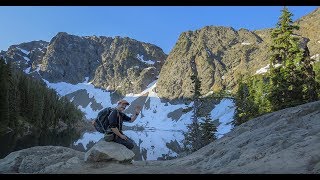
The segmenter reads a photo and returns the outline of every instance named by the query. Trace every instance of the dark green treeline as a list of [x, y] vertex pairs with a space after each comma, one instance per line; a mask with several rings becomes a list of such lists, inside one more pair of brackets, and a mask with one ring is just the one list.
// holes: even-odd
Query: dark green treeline
[[0, 82], [1, 86], [0, 91], [0, 132], [16, 131], [21, 130], [35, 130], [40, 131], [49, 129], [53, 130], [57, 128], [59, 122], [63, 122], [69, 126], [71, 126], [83, 118], [83, 113], [74, 106], [69, 100], [64, 97], [60, 98], [53, 89], [48, 89], [43, 83], [28, 76], [22, 72], [13, 68], [10, 64], [6, 64], [4, 60], [0, 58]]

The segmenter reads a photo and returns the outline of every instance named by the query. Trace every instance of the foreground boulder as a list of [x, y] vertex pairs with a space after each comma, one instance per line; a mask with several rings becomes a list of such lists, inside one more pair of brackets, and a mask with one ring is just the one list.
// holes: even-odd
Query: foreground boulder
[[17, 151], [11, 153], [3, 159], [0, 160], [0, 173], [44, 173], [51, 172], [52, 170], [73, 168], [77, 166], [82, 162], [83, 162], [84, 152], [80, 152], [69, 148], [58, 146], [36, 146], [33, 147]]
[[85, 153], [85, 161], [90, 162], [110, 161], [127, 162], [131, 162], [135, 154], [130, 150], [123, 145], [113, 142], [107, 142], [102, 139], [94, 145], [90, 150]]

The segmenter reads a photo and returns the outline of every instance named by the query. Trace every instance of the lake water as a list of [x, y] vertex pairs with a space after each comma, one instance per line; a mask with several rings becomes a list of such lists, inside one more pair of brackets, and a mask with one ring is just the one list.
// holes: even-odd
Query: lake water
[[[73, 131], [65, 131], [60, 133], [46, 132], [38, 133], [34, 133], [21, 137], [20, 138], [18, 134], [10, 133], [0, 136], [0, 142], [1, 146], [0, 151], [0, 158], [3, 158], [12, 152], [31, 147], [36, 146], [54, 145], [68, 147], [80, 151], [85, 152], [88, 150], [97, 142], [102, 138], [103, 138], [103, 134], [96, 132], [85, 132], [81, 135]], [[163, 160], [175, 158], [176, 156], [181, 150], [179, 143], [182, 139], [183, 136], [181, 131], [167, 131], [151, 129], [152, 130], [137, 131], [131, 130], [123, 131], [127, 136], [134, 140], [135, 146], [132, 150], [135, 154], [134, 160]]]
[[20, 137], [20, 135], [16, 133], [9, 133], [2, 135], [0, 135], [0, 146], [1, 144], [0, 153], [0, 158], [3, 158], [12, 152], [31, 147], [37, 146], [54, 145], [58, 146], [71, 147], [74, 141], [80, 138], [81, 136], [80, 134], [73, 130], [68, 130], [70, 131], [64, 131], [59, 133], [49, 132], [42, 132], [38, 133], [34, 132], [31, 134], [24, 136]]

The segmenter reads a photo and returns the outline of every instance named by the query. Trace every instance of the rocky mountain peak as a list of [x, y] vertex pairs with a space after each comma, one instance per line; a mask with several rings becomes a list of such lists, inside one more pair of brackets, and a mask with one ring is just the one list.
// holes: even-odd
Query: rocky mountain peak
[[[206, 93], [212, 90], [215, 91], [224, 89], [235, 84], [232, 80], [234, 78], [227, 78], [226, 74], [229, 72], [236, 73], [232, 70], [235, 70], [237, 66], [242, 65], [246, 71], [245, 64], [252, 60], [247, 54], [256, 54], [263, 41], [261, 37], [250, 31], [245, 29], [241, 29], [237, 31], [230, 27], [212, 26], [207, 26], [203, 28], [195, 31], [190, 31], [182, 33], [173, 49], [170, 53], [160, 73], [160, 77], [157, 85], [160, 96], [168, 99], [189, 98], [192, 96], [190, 92], [193, 88], [190, 77], [192, 73], [190, 63], [193, 58], [195, 60], [198, 73], [202, 83], [202, 94]], [[173, 88], [168, 88], [171, 84]]]
[[6, 61], [11, 63], [16, 67], [25, 70], [28, 68], [31, 68], [27, 71], [29, 72], [33, 71], [37, 68], [37, 64], [41, 63], [42, 59], [45, 54], [47, 50], [46, 47], [47, 49], [48, 42], [40, 40], [41, 41], [34, 41], [22, 43], [17, 45], [13, 45], [9, 47], [7, 51], [1, 51], [0, 55], [3, 56]]
[[115, 36], [114, 38], [101, 36], [85, 36], [81, 37], [63, 32], [59, 32], [49, 43], [45, 54], [41, 58], [36, 67], [39, 67], [39, 72], [42, 77], [50, 82], [65, 82], [75, 84], [85, 81], [86, 77], [94, 86], [109, 90], [116, 90], [123, 94], [128, 93], [138, 93], [154, 80], [156, 80], [162, 66], [167, 56], [160, 48], [149, 43], [145, 43], [126, 37]]
[[34, 41], [11, 46], [7, 51], [1, 51], [0, 55], [4, 57], [7, 61], [13, 61], [17, 67], [29, 74], [32, 74], [40, 79], [43, 78], [53, 83], [64, 82], [75, 84], [82, 82], [88, 79], [94, 86], [113, 91], [117, 90], [120, 94], [135, 93], [139, 93], [144, 89], [152, 82], [156, 80], [162, 66], [167, 56], [162, 49], [152, 44], [142, 42], [126, 37], [115, 36], [114, 38], [102, 36], [78, 36], [69, 34], [65, 32], [59, 32], [53, 37], [49, 43], [44, 41]]
[[[256, 74], [258, 70], [264, 67], [269, 63], [271, 38], [272, 28], [252, 31], [245, 29], [236, 30], [232, 27], [212, 26], [206, 26], [202, 28], [194, 31], [188, 31], [181, 33], [178, 40], [173, 49], [169, 54], [167, 59], [160, 73], [160, 77], [157, 86], [159, 96], [171, 100], [189, 98], [193, 95], [190, 92], [193, 88], [190, 77], [192, 73], [190, 64], [191, 60], [195, 60], [199, 77], [202, 82], [202, 94], [206, 94], [211, 91], [218, 91], [222, 90], [233, 91], [237, 88], [237, 81], [241, 74], [247, 76]], [[319, 61], [320, 53], [320, 38], [319, 34], [320, 24], [320, 8], [316, 8], [318, 9], [296, 21], [300, 28], [297, 32], [293, 32], [299, 37], [302, 49], [307, 45], [310, 52], [311, 58]]]

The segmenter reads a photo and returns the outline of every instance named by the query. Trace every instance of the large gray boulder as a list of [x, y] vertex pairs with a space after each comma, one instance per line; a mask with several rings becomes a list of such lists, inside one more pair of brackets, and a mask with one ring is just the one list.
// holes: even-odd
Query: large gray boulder
[[100, 141], [93, 146], [90, 150], [86, 152], [85, 157], [85, 161], [87, 162], [91, 162], [110, 161], [127, 162], [131, 162], [135, 154], [130, 150], [124, 146], [124, 145], [113, 142], [107, 142], [102, 139]]
[[280, 173], [278, 174], [287, 173], [293, 174], [302, 173], [320, 173], [320, 101], [318, 101], [291, 108], [284, 109], [279, 111], [267, 114], [253, 119], [236, 127], [230, 132], [223, 137], [211, 143], [192, 154], [182, 158], [164, 162], [167, 166], [172, 165], [197, 168], [201, 170], [201, 173], [245, 173], [260, 173], [267, 174]]
[[17, 151], [11, 153], [3, 159], [0, 160], [0, 173], [45, 173], [50, 172], [54, 170], [61, 169], [73, 168], [78, 165], [83, 161], [84, 152], [80, 152], [69, 148], [58, 146], [36, 146], [33, 147]]

